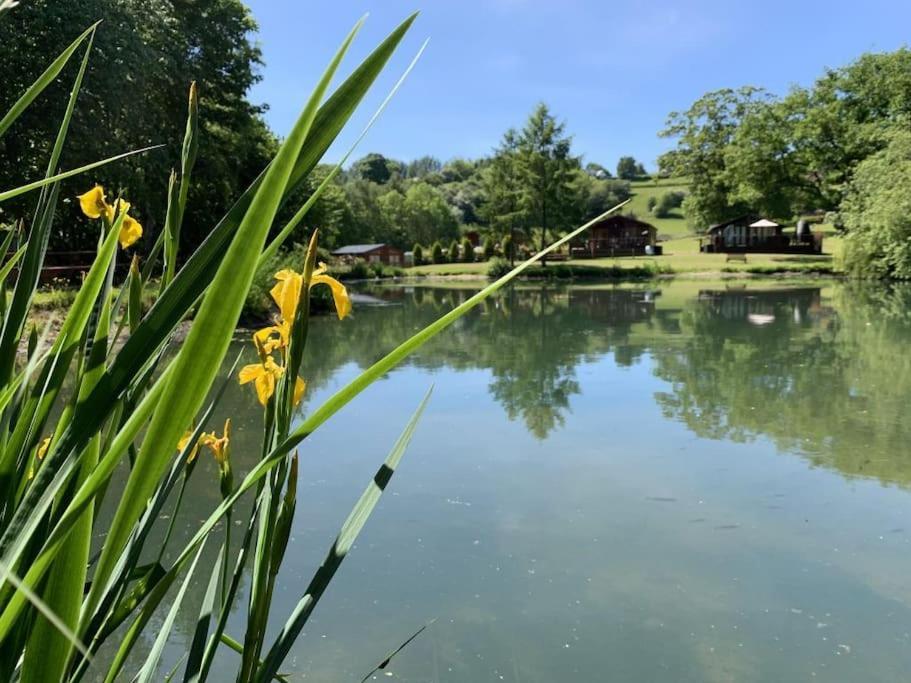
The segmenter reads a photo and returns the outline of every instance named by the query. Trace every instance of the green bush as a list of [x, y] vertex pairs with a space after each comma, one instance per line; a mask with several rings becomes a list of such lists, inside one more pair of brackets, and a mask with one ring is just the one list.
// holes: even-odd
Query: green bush
[[347, 271], [344, 275], [344, 279], [352, 280], [365, 279], [371, 275], [366, 262], [360, 259], [358, 259], [352, 263]]
[[433, 244], [431, 254], [431, 259], [434, 264], [440, 264], [445, 263], [446, 260], [442, 244], [438, 241]]
[[490, 261], [487, 271], [488, 278], [497, 279], [508, 273], [511, 269], [510, 263], [504, 259], [500, 258], [495, 258]]
[[515, 257], [514, 248], [514, 243], [511, 236], [507, 235], [502, 241], [501, 246], [501, 250], [503, 257], [507, 259], [511, 259]]
[[453, 240], [450, 245], [447, 254], [448, 262], [455, 263], [459, 261], [459, 244], [457, 240]]
[[424, 258], [423, 249], [421, 245], [416, 243], [413, 248], [413, 257], [414, 265], [417, 266], [422, 264]]
[[493, 241], [491, 237], [485, 237], [483, 244], [483, 254], [485, 260], [490, 260], [495, 254], [495, 246]]
[[654, 201], [654, 197], [649, 197], [649, 209], [656, 217], [663, 218], [668, 217], [673, 209], [681, 207], [686, 196], [683, 191], [676, 190], [667, 192], [661, 195], [658, 199]]
[[461, 245], [461, 259], [463, 262], [470, 263], [474, 261], [474, 248], [470, 240], [466, 237], [467, 238], [463, 238]]

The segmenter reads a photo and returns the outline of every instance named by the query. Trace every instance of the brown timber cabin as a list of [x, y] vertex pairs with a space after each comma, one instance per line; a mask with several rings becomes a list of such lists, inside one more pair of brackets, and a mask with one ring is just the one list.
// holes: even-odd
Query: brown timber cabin
[[700, 238], [700, 251], [714, 253], [822, 253], [822, 235], [813, 235], [807, 229], [793, 239], [788, 235], [784, 234], [782, 226], [768, 219], [752, 215], [744, 215], [709, 227], [704, 237]]
[[353, 261], [360, 258], [370, 263], [379, 263], [394, 266], [404, 266], [404, 253], [399, 249], [387, 244], [365, 244], [363, 245], [350, 245], [342, 247], [331, 252], [332, 255], [340, 258], [345, 261]]
[[585, 247], [578, 246], [573, 249], [573, 256], [582, 257], [621, 256], [645, 255], [647, 247], [655, 247], [657, 236], [657, 228], [650, 224], [630, 216], [614, 215], [608, 217], [592, 226], [587, 233], [588, 238]]

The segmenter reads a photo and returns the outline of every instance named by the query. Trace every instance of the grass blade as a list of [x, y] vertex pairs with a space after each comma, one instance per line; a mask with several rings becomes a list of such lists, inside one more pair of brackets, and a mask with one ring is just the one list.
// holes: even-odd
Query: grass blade
[[209, 581], [203, 598], [192, 641], [188, 652], [184, 680], [193, 680], [200, 672], [211, 620], [214, 608], [221, 566], [223, 561], [223, 557], [229, 549], [223, 545], [211, 572]]
[[198, 411], [216, 376], [227, 351], [269, 230], [284, 194], [295, 163], [314, 120], [320, 103], [341, 61], [363, 22], [359, 22], [344, 41], [315, 89], [293, 129], [279, 150], [255, 196], [213, 280], [177, 357], [173, 362], [173, 380], [166, 385], [162, 397], [163, 408], [154, 413], [135, 464], [112, 522], [96, 569], [95, 580], [87, 602], [90, 612], [94, 609], [98, 595], [95, 588], [106, 582], [117, 558], [126, 543], [132, 529], [162, 474], [168, 457], [189, 423]]
[[150, 683], [154, 680], [161, 654], [173, 628], [179, 610], [199, 560], [205, 548], [205, 544], [201, 544], [194, 560], [190, 567], [161, 627], [151, 649], [137, 678], [138, 683]]
[[75, 39], [51, 64], [26, 91], [0, 121], [0, 137], [2, 137], [13, 123], [38, 96], [55, 80], [67, 63], [72, 55], [83, 41], [92, 34], [100, 22], [96, 22]]
[[354, 507], [323, 563], [314, 576], [303, 597], [297, 605], [266, 656], [255, 680], [261, 683], [268, 683], [277, 672], [315, 607], [370, 516], [401, 460], [432, 393], [432, 387], [426, 394], [387, 458]]
[[77, 168], [62, 172], [52, 176], [9, 190], [0, 193], [0, 202], [2, 202], [28, 192], [75, 176], [125, 158], [164, 147], [160, 144], [146, 147], [113, 156], [100, 161], [93, 162]]
[[421, 57], [429, 41], [429, 38], [423, 44], [406, 69], [372, 116], [362, 131], [339, 161], [327, 175], [301, 208], [295, 214], [266, 248], [260, 259], [260, 265], [272, 257], [292, 233], [297, 226], [318, 199], [324, 190], [340, 172], [344, 165], [367, 134], [402, 85]]

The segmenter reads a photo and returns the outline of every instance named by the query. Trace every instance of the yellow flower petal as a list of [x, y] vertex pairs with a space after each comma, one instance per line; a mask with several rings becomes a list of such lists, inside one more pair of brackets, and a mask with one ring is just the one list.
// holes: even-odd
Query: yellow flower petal
[[36, 454], [36, 458], [40, 461], [45, 457], [49, 448], [51, 438], [47, 437], [42, 440], [39, 446]]
[[[188, 430], [181, 438], [177, 446], [178, 452], [183, 452], [192, 436], [193, 432]], [[192, 463], [196, 458], [199, 448], [201, 440], [200, 438], [192, 448], [187, 455], [187, 464]]]
[[284, 269], [275, 274], [275, 278], [279, 281], [270, 291], [271, 296], [279, 307], [281, 315], [284, 321], [289, 322], [293, 321], [296, 310], [300, 297], [302, 286], [302, 276], [289, 269]]
[[255, 380], [265, 371], [261, 363], [247, 365], [242, 368], [239, 374], [239, 384], [243, 385]]
[[124, 217], [119, 236], [120, 246], [124, 249], [128, 248], [142, 237], [143, 231], [141, 224], [132, 217], [127, 214]]
[[296, 406], [299, 404], [305, 392], [306, 386], [305, 381], [301, 378], [297, 376], [295, 384], [293, 399], [293, 405]]
[[271, 354], [274, 350], [284, 348], [287, 344], [287, 334], [285, 330], [286, 325], [280, 326], [272, 326], [261, 329], [254, 333], [254, 343], [261, 354]]
[[97, 219], [106, 214], [109, 207], [106, 202], [103, 187], [97, 184], [95, 187], [78, 197], [81, 209], [86, 216], [92, 219]]
[[330, 276], [323, 274], [320, 270], [325, 270], [322, 263], [321, 268], [317, 271], [315, 271], [310, 284], [311, 288], [318, 284], [324, 284], [330, 287], [338, 317], [340, 320], [345, 318], [350, 313], [352, 306], [347, 290], [342, 283]]
[[228, 460], [230, 440], [231, 421], [229, 417], [225, 422], [223, 436], [219, 438], [214, 432], [206, 435], [201, 440], [204, 446], [208, 447], [212, 452], [215, 459], [221, 466]]
[[263, 406], [267, 405], [269, 400], [274, 393], [275, 389], [275, 377], [270, 373], [264, 372], [256, 378], [254, 387], [255, 386], [258, 400]]

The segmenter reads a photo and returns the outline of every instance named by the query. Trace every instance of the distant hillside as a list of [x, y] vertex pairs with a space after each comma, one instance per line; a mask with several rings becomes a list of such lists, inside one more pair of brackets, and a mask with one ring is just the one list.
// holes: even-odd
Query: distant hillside
[[666, 218], [657, 218], [648, 210], [648, 202], [650, 197], [655, 197], [656, 201], [662, 194], [671, 191], [678, 190], [687, 191], [689, 182], [684, 178], [653, 179], [632, 181], [631, 186], [633, 197], [627, 208], [640, 218], [654, 225], [658, 228], [659, 237], [676, 238], [691, 235], [691, 230], [684, 217], [681, 209], [672, 210], [672, 215]]

